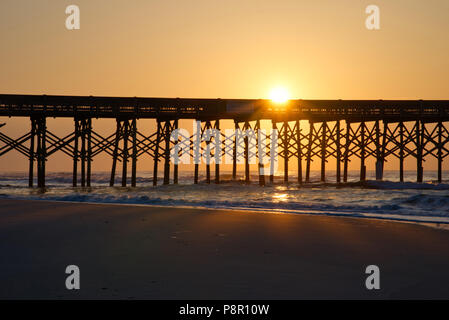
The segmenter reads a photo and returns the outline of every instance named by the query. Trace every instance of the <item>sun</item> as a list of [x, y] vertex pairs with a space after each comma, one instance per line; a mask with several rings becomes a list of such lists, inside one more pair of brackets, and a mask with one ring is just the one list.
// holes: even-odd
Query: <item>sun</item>
[[276, 103], [281, 104], [286, 103], [289, 99], [290, 98], [289, 93], [287, 89], [283, 87], [276, 87], [271, 90], [269, 96], [272, 101]]

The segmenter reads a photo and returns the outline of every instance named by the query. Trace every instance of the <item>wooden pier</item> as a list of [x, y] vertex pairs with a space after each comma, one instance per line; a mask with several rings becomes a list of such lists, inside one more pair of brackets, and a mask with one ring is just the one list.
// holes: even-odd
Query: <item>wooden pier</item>
[[[131, 162], [131, 187], [136, 186], [137, 165], [139, 157], [147, 154], [154, 160], [153, 185], [158, 184], [158, 166], [161, 161], [164, 169], [163, 184], [170, 184], [170, 152], [178, 142], [171, 139], [172, 132], [178, 128], [179, 120], [188, 119], [201, 121], [200, 135], [204, 135], [210, 129], [220, 129], [220, 120], [234, 120], [236, 133], [250, 129], [256, 134], [256, 150], [259, 143], [260, 120], [270, 120], [277, 131], [278, 156], [284, 164], [284, 182], [289, 183], [288, 170], [290, 161], [297, 161], [299, 184], [310, 182], [311, 161], [319, 161], [321, 165], [321, 181], [326, 181], [326, 164], [331, 157], [336, 159], [336, 182], [346, 182], [348, 178], [348, 163], [353, 158], [360, 158], [360, 181], [366, 180], [366, 162], [368, 158], [375, 158], [376, 179], [382, 180], [384, 163], [389, 156], [399, 159], [399, 180], [404, 181], [404, 160], [409, 157], [416, 159], [416, 181], [423, 182], [423, 162], [427, 156], [436, 158], [438, 165], [438, 182], [442, 181], [442, 163], [449, 153], [448, 142], [449, 100], [292, 100], [281, 106], [268, 100], [228, 99], [197, 99], [30, 95], [18, 95], [0, 94], [0, 117], [29, 117], [30, 129], [17, 139], [0, 132], [0, 156], [15, 150], [29, 159], [29, 186], [33, 187], [35, 162], [37, 167], [37, 187], [45, 187], [46, 160], [56, 152], [63, 152], [73, 160], [73, 186], [91, 186], [91, 163], [99, 153], [107, 153], [112, 159], [110, 185], [114, 186], [118, 162], [122, 167], [121, 186], [127, 186], [128, 163]], [[74, 131], [63, 138], [53, 134], [47, 127], [46, 121], [48, 117], [74, 119]], [[106, 137], [98, 134], [92, 126], [92, 119], [100, 118], [116, 119], [115, 131]], [[137, 119], [156, 119], [156, 132], [145, 136], [137, 128]], [[252, 139], [244, 136], [245, 182], [250, 183], [249, 149]], [[215, 163], [215, 179], [211, 179], [211, 166], [206, 164], [206, 183], [220, 183], [220, 163]], [[237, 148], [235, 139], [233, 149], [233, 179], [237, 174]], [[259, 184], [264, 185], [266, 181], [263, 165], [259, 162]], [[179, 164], [174, 164], [173, 169], [173, 183], [178, 183]], [[195, 164], [194, 183], [198, 183], [199, 164]], [[300, 125], [302, 120], [309, 121], [307, 134]], [[306, 161], [305, 176], [303, 176], [302, 160]], [[268, 181], [273, 182], [274, 178], [270, 173]], [[192, 134], [190, 144], [194, 143]], [[214, 140], [213, 136], [206, 144]], [[190, 157], [196, 157], [191, 151]], [[222, 148], [223, 155], [227, 152]]]

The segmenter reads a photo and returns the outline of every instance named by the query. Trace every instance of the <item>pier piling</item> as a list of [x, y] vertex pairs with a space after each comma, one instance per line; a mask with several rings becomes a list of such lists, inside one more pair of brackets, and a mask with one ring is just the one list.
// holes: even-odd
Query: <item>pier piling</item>
[[[194, 139], [199, 139], [199, 149], [189, 153], [194, 159], [194, 183], [198, 183], [199, 165], [204, 148], [215, 161], [215, 183], [220, 184], [220, 156], [232, 154], [232, 180], [237, 180], [237, 165], [244, 162], [244, 182], [250, 184], [250, 165], [256, 156], [260, 186], [266, 185], [263, 158], [270, 154], [270, 183], [274, 183], [276, 155], [283, 159], [283, 181], [287, 184], [289, 180], [290, 159], [296, 157], [298, 185], [311, 182], [312, 161], [320, 160], [321, 182], [326, 182], [326, 164], [331, 158], [336, 160], [336, 183], [348, 181], [349, 162], [354, 158], [360, 159], [360, 181], [366, 180], [369, 160], [375, 159], [375, 180], [383, 180], [385, 163], [393, 158], [399, 161], [399, 179], [402, 183], [405, 178], [405, 163], [408, 158], [416, 158], [416, 182], [423, 182], [423, 164], [429, 156], [435, 158], [437, 166], [437, 182], [443, 182], [443, 163], [449, 154], [447, 147], [449, 140], [449, 100], [292, 100], [280, 107], [267, 100], [138, 98], [19, 95], [0, 94], [0, 117], [29, 117], [31, 124], [30, 130], [18, 138], [12, 138], [0, 131], [0, 157], [14, 150], [25, 156], [28, 161], [28, 186], [33, 188], [35, 176], [38, 188], [46, 188], [46, 162], [55, 152], [62, 152], [73, 161], [72, 186], [90, 187], [92, 180], [92, 160], [101, 153], [112, 157], [112, 164], [109, 185], [114, 187], [117, 163], [122, 162], [121, 186], [127, 186], [128, 160], [131, 164], [131, 187], [137, 187], [137, 163], [143, 155], [149, 155], [153, 163], [153, 186], [158, 185], [158, 163], [163, 159], [164, 185], [170, 184], [171, 149], [181, 143], [179, 137], [170, 135], [178, 128], [180, 119], [190, 119], [199, 122], [198, 133], [190, 137], [191, 152], [195, 147]], [[47, 117], [64, 117], [74, 119], [74, 131], [63, 137], [57, 136], [47, 128]], [[92, 118], [115, 119], [115, 132], [104, 137], [92, 129]], [[144, 135], [137, 130], [137, 119], [156, 119], [156, 131], [149, 135]], [[229, 138], [219, 132], [222, 119], [234, 120], [234, 136]], [[261, 129], [260, 120], [271, 120], [273, 142]], [[173, 167], [173, 184], [179, 183], [180, 163], [175, 163]], [[211, 183], [211, 161], [206, 164], [206, 182]], [[300, 121], [309, 121], [309, 132], [303, 134]], [[305, 179], [303, 179], [303, 159], [305, 163]], [[0, 124], [1, 131], [8, 126]], [[203, 140], [206, 129], [208, 139]]]

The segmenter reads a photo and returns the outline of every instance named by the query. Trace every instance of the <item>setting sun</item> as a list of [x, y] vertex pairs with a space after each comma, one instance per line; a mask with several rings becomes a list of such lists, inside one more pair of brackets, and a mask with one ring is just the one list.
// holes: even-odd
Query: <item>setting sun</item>
[[273, 88], [270, 92], [270, 98], [273, 102], [278, 103], [284, 103], [288, 101], [290, 97], [289, 98], [289, 94], [288, 90], [283, 87], [275, 87], [277, 88]]

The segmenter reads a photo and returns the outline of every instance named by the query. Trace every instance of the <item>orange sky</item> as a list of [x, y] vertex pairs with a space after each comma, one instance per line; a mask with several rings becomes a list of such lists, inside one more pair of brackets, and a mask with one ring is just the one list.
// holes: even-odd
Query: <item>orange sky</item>
[[[348, 99], [449, 99], [449, 36], [449, 2], [445, 0], [390, 0], [386, 1], [330, 0], [311, 1], [291, 0], [154, 0], [136, 0], [132, 1], [102, 0], [55, 1], [51, 0], [1, 0], [0, 5], [0, 92], [7, 93], [138, 96], [194, 97], [217, 98], [266, 98], [273, 87], [280, 85], [287, 87], [293, 98]], [[65, 27], [65, 7], [76, 3], [81, 9], [81, 30], [68, 31]], [[365, 29], [365, 7], [373, 3], [380, 7], [381, 29], [376, 32]], [[21, 155], [13, 154], [0, 158], [1, 169], [26, 170], [26, 161]], [[2, 132], [16, 136], [28, 129], [28, 122], [24, 120], [0, 119], [8, 124]], [[49, 169], [70, 170], [70, 162], [55, 161]], [[53, 132], [62, 134], [69, 122], [53, 122]], [[107, 122], [98, 125], [100, 130], [113, 131], [112, 126]]]

